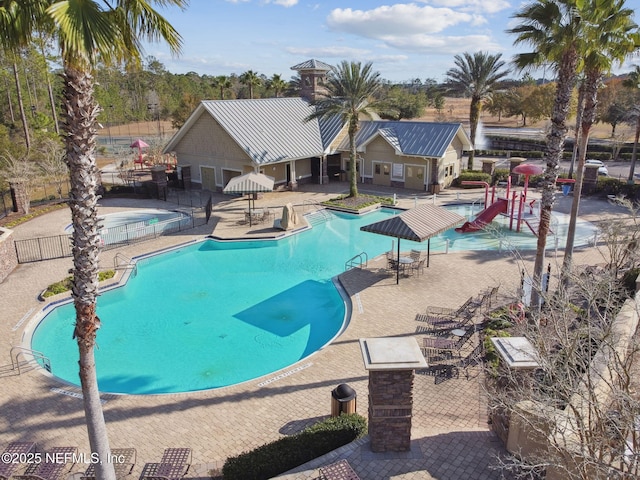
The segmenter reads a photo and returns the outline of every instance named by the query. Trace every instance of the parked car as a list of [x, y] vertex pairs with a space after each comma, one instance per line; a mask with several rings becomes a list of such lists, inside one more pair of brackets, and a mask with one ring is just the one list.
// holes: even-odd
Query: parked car
[[608, 174], [608, 170], [603, 161], [592, 159], [587, 159], [585, 162], [586, 165], [596, 165], [599, 167], [598, 170], [598, 175], [607, 176]]

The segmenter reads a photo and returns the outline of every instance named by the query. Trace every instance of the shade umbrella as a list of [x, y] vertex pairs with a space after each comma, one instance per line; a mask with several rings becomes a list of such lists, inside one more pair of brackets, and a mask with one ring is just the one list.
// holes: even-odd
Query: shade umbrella
[[249, 215], [250, 227], [252, 224], [252, 199], [254, 208], [255, 208], [255, 194], [273, 191], [274, 183], [274, 178], [260, 173], [251, 172], [246, 174], [238, 176], [232, 178], [223, 189], [223, 193], [228, 194], [234, 194], [249, 195]]
[[427, 258], [427, 267], [429, 266], [430, 246], [430, 238], [454, 227], [465, 220], [465, 217], [444, 208], [433, 205], [425, 204], [406, 211], [390, 218], [361, 227], [360, 230], [398, 238], [396, 270], [396, 283], [399, 283], [400, 240], [404, 239], [419, 242], [428, 241]]
[[139, 153], [139, 163], [142, 164], [142, 149], [144, 148], [148, 148], [149, 146], [147, 143], [140, 139], [136, 139], [130, 146], [130, 148], [137, 148]]

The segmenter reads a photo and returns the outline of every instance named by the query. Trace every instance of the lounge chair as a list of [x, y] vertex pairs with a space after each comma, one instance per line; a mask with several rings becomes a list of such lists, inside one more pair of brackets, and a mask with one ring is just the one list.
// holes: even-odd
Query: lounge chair
[[[110, 459], [114, 466], [117, 480], [123, 478], [130, 474], [135, 466], [137, 454], [136, 450], [133, 448], [117, 448], [111, 450]], [[95, 464], [91, 463], [81, 478], [81, 480], [95, 480], [96, 476], [95, 469]]]
[[429, 358], [445, 356], [449, 358], [453, 358], [454, 352], [460, 359], [461, 355], [460, 352], [462, 348], [474, 333], [475, 328], [468, 328], [461, 337], [455, 339], [440, 337], [423, 337], [423, 346], [425, 357]]
[[360, 478], [351, 467], [347, 460], [343, 459], [335, 463], [326, 466], [319, 469], [320, 477], [321, 480], [360, 480]]
[[0, 480], [8, 480], [12, 473], [17, 469], [20, 464], [22, 459], [28, 459], [28, 455], [35, 451], [35, 443], [31, 442], [11, 442], [4, 450], [0, 459]]
[[[43, 461], [30, 464], [23, 475], [13, 475], [14, 480], [58, 480], [65, 471], [69, 471], [75, 462], [78, 450], [77, 447], [53, 447], [52, 449], [45, 452], [40, 459]], [[68, 468], [66, 467], [71, 462], [71, 466]]]
[[449, 317], [454, 318], [465, 317], [473, 315], [475, 312], [476, 307], [473, 305], [474, 297], [472, 296], [456, 309], [445, 307], [431, 306], [427, 307], [425, 314], [423, 318], [433, 317], [438, 318], [442, 318]]
[[145, 464], [141, 475], [141, 480], [178, 480], [184, 477], [190, 467], [191, 461], [191, 448], [167, 448], [164, 452], [160, 463], [149, 463]]
[[421, 314], [417, 314], [415, 320], [421, 324], [416, 329], [416, 333], [423, 333], [435, 335], [443, 335], [448, 334], [451, 330], [464, 328], [468, 327], [474, 317], [469, 316], [455, 317], [437, 316]]

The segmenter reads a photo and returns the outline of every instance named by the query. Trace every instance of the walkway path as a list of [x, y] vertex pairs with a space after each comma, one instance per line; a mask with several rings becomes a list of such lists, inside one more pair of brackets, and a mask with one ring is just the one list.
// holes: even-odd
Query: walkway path
[[[285, 371], [297, 371], [265, 384], [265, 378], [214, 391], [152, 396], [104, 396], [104, 411], [112, 447], [136, 447], [139, 461], [132, 478], [138, 477], [143, 463], [157, 460], [166, 446], [191, 446], [195, 465], [188, 477], [205, 477], [227, 457], [300, 430], [330, 414], [330, 391], [341, 383], [349, 383], [358, 393], [358, 412], [367, 416], [367, 379], [358, 344], [360, 337], [411, 335], [415, 333], [415, 314], [429, 305], [455, 306], [486, 287], [500, 285], [503, 295], [512, 295], [519, 284], [521, 270], [532, 266], [532, 255], [521, 258], [495, 251], [434, 254], [425, 274], [404, 279], [396, 286], [394, 277], [384, 272], [382, 259], [374, 260], [367, 269], [351, 271], [341, 276], [355, 308], [348, 328], [334, 343]], [[501, 474], [489, 468], [494, 456], [505, 451], [488, 428], [485, 403], [481, 387], [482, 377], [478, 372], [468, 380], [463, 376], [436, 385], [432, 376], [416, 375], [412, 451], [405, 454], [373, 454], [365, 441], [347, 447], [341, 452], [363, 479], [499, 479]], [[43, 449], [57, 445], [77, 445], [83, 453], [89, 451], [81, 399], [54, 392], [51, 388], [78, 391], [36, 370], [17, 376], [7, 370], [10, 346], [18, 345], [33, 313], [43, 306], [36, 298], [45, 286], [64, 277], [71, 266], [70, 258], [20, 265], [0, 286], [0, 446], [19, 440], [33, 440]], [[216, 194], [213, 222], [196, 230], [117, 250], [130, 257], [214, 233], [218, 235], [261, 234], [238, 222], [245, 204], [238, 200]], [[15, 229], [16, 238], [57, 234], [69, 223], [69, 212], [62, 210], [33, 220]], [[328, 194], [317, 188], [304, 191], [267, 194], [257, 203], [277, 207], [289, 202], [302, 206], [304, 199], [324, 200]], [[131, 208], [167, 206], [165, 202], [117, 200], [103, 200], [102, 213]], [[602, 257], [592, 248], [576, 252], [576, 263], [599, 263]], [[310, 464], [288, 475], [286, 479], [313, 478], [319, 465]], [[425, 195], [401, 195], [400, 204], [409, 207], [416, 202], [433, 201]], [[102, 253], [102, 266], [111, 267], [115, 250]], [[437, 200], [454, 199], [454, 192]], [[74, 473], [86, 467], [77, 465]], [[601, 202], [592, 208], [597, 213]], [[330, 464], [331, 457], [320, 460]], [[139, 300], [153, 302], [153, 298]]]

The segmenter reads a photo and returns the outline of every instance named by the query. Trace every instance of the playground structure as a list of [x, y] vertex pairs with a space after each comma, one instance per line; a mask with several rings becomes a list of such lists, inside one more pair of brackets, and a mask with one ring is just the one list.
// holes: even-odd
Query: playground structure
[[[527, 202], [529, 176], [534, 175], [540, 175], [543, 171], [542, 167], [529, 164], [521, 164], [513, 169], [512, 173], [525, 176], [523, 192], [512, 191], [511, 176], [508, 176], [505, 195], [496, 199], [496, 186], [491, 187], [491, 200], [489, 204], [489, 183], [482, 181], [463, 181], [461, 185], [482, 185], [485, 189], [484, 209], [472, 220], [466, 222], [454, 230], [459, 233], [465, 233], [474, 232], [482, 229], [492, 222], [495, 217], [500, 214], [509, 216], [509, 229], [514, 230], [514, 220], [516, 232], [521, 232], [522, 222], [527, 225], [534, 235], [538, 237], [539, 219], [533, 212], [536, 199]], [[572, 179], [557, 179], [555, 182], [568, 184], [576, 182]], [[526, 212], [527, 204], [529, 212]]]

